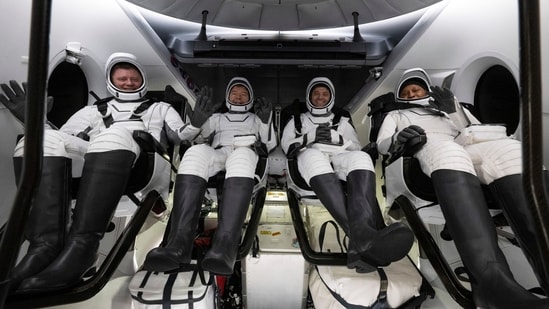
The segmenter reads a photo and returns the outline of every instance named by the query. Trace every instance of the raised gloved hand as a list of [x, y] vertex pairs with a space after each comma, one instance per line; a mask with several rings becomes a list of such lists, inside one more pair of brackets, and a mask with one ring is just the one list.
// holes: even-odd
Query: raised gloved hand
[[196, 103], [190, 117], [191, 124], [195, 127], [200, 128], [213, 113], [219, 108], [220, 104], [213, 104], [211, 99], [213, 90], [209, 87], [203, 87], [200, 91], [197, 97]]
[[329, 143], [331, 143], [331, 130], [327, 123], [323, 123], [323, 124], [318, 125], [315, 132], [315, 137], [314, 142]]
[[455, 112], [456, 108], [454, 100], [454, 94], [447, 88], [442, 88], [438, 86], [434, 86], [429, 94], [433, 99], [434, 103], [438, 109], [445, 112], [449, 114]]
[[254, 109], [255, 113], [260, 119], [263, 123], [267, 123], [270, 119], [272, 112], [272, 106], [271, 102], [267, 99], [262, 97], [259, 97], [255, 100], [254, 105]]
[[9, 109], [12, 114], [20, 121], [24, 123], [25, 111], [27, 85], [26, 81], [22, 83], [24, 89], [14, 80], [9, 80], [10, 86], [6, 84], [1, 84], [0, 86], [4, 94], [0, 94], [0, 102]]
[[422, 128], [416, 125], [410, 125], [398, 133], [394, 142], [389, 151], [394, 154], [400, 154], [404, 155], [411, 156], [421, 149], [421, 147], [425, 144], [427, 140], [425, 132]]
[[[24, 123], [26, 103], [27, 83], [25, 82], [22, 83], [22, 87], [14, 80], [10, 80], [9, 85], [2, 83], [0, 86], [4, 94], [0, 93], [0, 102], [10, 110], [10, 111], [20, 122]], [[53, 105], [53, 97], [49, 96], [47, 99], [47, 112], [50, 111]], [[53, 127], [55, 126], [49, 124]]]

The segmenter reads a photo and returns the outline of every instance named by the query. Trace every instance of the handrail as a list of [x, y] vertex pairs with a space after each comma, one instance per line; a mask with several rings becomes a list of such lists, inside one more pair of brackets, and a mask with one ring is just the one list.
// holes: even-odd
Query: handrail
[[287, 192], [289, 208], [300, 249], [305, 260], [316, 265], [346, 265], [347, 261], [347, 253], [331, 253], [315, 251], [310, 245], [304, 223], [299, 210], [298, 198], [296, 192], [292, 189], [288, 189]]
[[51, 13], [51, 0], [32, 1], [31, 24], [29, 55], [29, 64], [27, 76], [28, 88], [25, 117], [25, 126], [24, 130], [26, 138], [24, 148], [24, 154], [21, 179], [18, 187], [8, 222], [0, 244], [0, 294], [0, 308], [3, 308], [9, 289], [9, 274], [16, 261], [20, 247], [25, 223], [33, 200], [36, 195], [42, 169], [43, 139], [45, 116], [46, 83], [48, 72], [49, 40]]
[[395, 199], [394, 204], [398, 206], [403, 212], [421, 247], [450, 296], [459, 304], [465, 308], [473, 308], [472, 293], [462, 285], [449, 265], [443, 254], [436, 243], [431, 234], [426, 228], [424, 223], [419, 216], [415, 208], [407, 197], [400, 195]]
[[[540, 21], [539, 0], [519, 1], [519, 6], [520, 66], [520, 76], [522, 107], [523, 176], [523, 184], [530, 211], [533, 215], [537, 237], [537, 242], [540, 257], [549, 257], [549, 208], [544, 187], [543, 174], [543, 169], [542, 106], [541, 63], [540, 34]], [[542, 266], [545, 277], [549, 277], [549, 259], [541, 258]]]
[[251, 248], [257, 232], [261, 215], [266, 197], [266, 191], [267, 191], [265, 187], [262, 187], [257, 191], [250, 218], [243, 238], [238, 250], [238, 258], [239, 260], [243, 258], [247, 255]]

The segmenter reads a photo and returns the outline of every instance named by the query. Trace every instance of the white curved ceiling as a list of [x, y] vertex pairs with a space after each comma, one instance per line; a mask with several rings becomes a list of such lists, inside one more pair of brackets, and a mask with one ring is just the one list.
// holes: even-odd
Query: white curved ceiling
[[354, 25], [353, 11], [358, 13], [357, 20], [359, 25], [391, 18], [421, 9], [436, 3], [441, 0], [127, 0], [130, 2], [147, 9], [166, 15], [180, 19], [201, 23], [203, 18], [203, 12], [207, 10], [207, 25], [248, 29], [284, 31], [334, 28]]

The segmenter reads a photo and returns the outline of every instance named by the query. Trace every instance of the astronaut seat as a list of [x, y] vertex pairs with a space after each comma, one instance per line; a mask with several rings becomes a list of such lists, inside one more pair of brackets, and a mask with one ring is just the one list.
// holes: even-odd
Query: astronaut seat
[[343, 239], [329, 238], [327, 242], [323, 240], [322, 248], [319, 242], [320, 232], [320, 228], [324, 222], [333, 220], [326, 208], [321, 203], [312, 189], [301, 176], [297, 167], [297, 158], [289, 156], [287, 160], [287, 194], [290, 210], [292, 215], [292, 219], [304, 258], [312, 264], [317, 265], [346, 265], [347, 261], [347, 257], [345, 252], [341, 251], [340, 242]]
[[[434, 297], [434, 292], [429, 284], [407, 256], [384, 267], [377, 267], [376, 271], [364, 273], [348, 267], [349, 260], [347, 255], [349, 243], [347, 236], [315, 193], [298, 171], [297, 154], [290, 151], [287, 155], [286, 177], [288, 202], [294, 227], [302, 255], [312, 265], [309, 277], [309, 290], [315, 305], [319, 304], [320, 308], [332, 308], [329, 306], [376, 306], [381, 304], [384, 298], [389, 299], [390, 306], [394, 308], [413, 308], [419, 305], [428, 297]], [[383, 273], [387, 274], [391, 288], [385, 291], [379, 284]], [[345, 148], [346, 146], [322, 144], [314, 147], [326, 147], [323, 151], [332, 152], [334, 147]], [[376, 227], [386, 226], [382, 218], [376, 216]], [[346, 181], [340, 179], [345, 195], [348, 190]], [[369, 292], [356, 293], [358, 289]], [[399, 274], [406, 275], [398, 278]]]
[[[434, 271], [439, 278], [429, 278], [437, 281], [434, 285], [443, 285], [454, 298], [465, 303], [470, 296], [468, 279], [464, 276], [465, 270], [462, 266], [461, 259], [446, 228], [445, 221], [430, 178], [421, 171], [417, 159], [409, 157], [400, 157], [384, 167], [384, 193], [387, 201], [386, 212], [391, 219], [407, 221], [416, 235], [420, 249], [421, 270], [434, 276]], [[506, 257], [517, 280], [527, 288], [534, 289], [539, 287], [536, 277], [520, 248], [514, 234], [503, 215], [501, 210], [495, 203], [494, 198], [488, 187], [483, 185], [482, 187], [485, 198], [496, 227], [499, 245]]]
[[[348, 238], [299, 173], [297, 167], [297, 161], [295, 157], [289, 157], [287, 161], [287, 196], [294, 226], [302, 254], [307, 261], [313, 265], [309, 277], [309, 289], [315, 304], [319, 303], [327, 306], [352, 305], [365, 305], [372, 306], [380, 302], [380, 295], [385, 294], [393, 308], [414, 308], [420, 304], [429, 297], [434, 297], [434, 290], [408, 257], [393, 263], [388, 267], [381, 268], [389, 278], [391, 289], [385, 291], [377, 285], [379, 281], [378, 272], [358, 273], [353, 269], [347, 269], [347, 262]], [[360, 293], [362, 297], [356, 297], [356, 289], [363, 291], [367, 285], [369, 292]], [[335, 285], [341, 289], [338, 297], [332, 296]], [[342, 181], [345, 190], [346, 182]], [[350, 291], [345, 294], [343, 290]]]
[[[269, 164], [268, 158], [269, 154], [266, 145], [256, 140], [250, 147], [258, 154], [258, 161], [256, 165], [254, 173], [252, 194], [249, 203], [250, 203], [242, 229], [242, 234], [237, 257], [238, 260], [245, 256], [249, 251], [252, 246], [261, 214], [267, 191], [267, 184]], [[200, 238], [200, 241], [195, 242], [193, 250], [193, 260], [201, 258], [210, 243], [210, 239], [218, 225], [218, 212], [221, 206], [225, 181], [226, 171], [222, 170], [208, 179], [207, 184], [206, 191], [203, 198], [196, 236]], [[197, 140], [183, 144], [178, 152], [181, 159], [191, 146], [207, 143], [209, 141]], [[161, 247], [166, 245], [169, 237], [170, 226], [172, 222], [172, 218], [170, 215], [162, 241], [160, 244]], [[185, 108], [190, 109], [188, 105]]]
[[[445, 288], [455, 301], [464, 307], [469, 306], [472, 301], [469, 282], [463, 264], [450, 234], [446, 228], [446, 221], [444, 217], [435, 192], [431, 178], [424, 174], [419, 165], [418, 160], [402, 153], [397, 152], [390, 155], [384, 155], [381, 162], [384, 183], [382, 187], [386, 202], [386, 207], [385, 211], [391, 219], [405, 222], [412, 228], [417, 239], [420, 251], [420, 270], [432, 281], [434, 286]], [[537, 286], [535, 276], [530, 268], [522, 269], [528, 263], [522, 253], [512, 232], [495, 201], [488, 187], [483, 185], [481, 195], [484, 199], [497, 228], [498, 244], [509, 261], [513, 261], [510, 266], [518, 281], [526, 287], [532, 288]], [[377, 140], [377, 136], [386, 113], [396, 109], [402, 109], [401, 102], [391, 102], [374, 99], [370, 104], [370, 141], [374, 146]]]
[[[107, 266], [114, 254], [120, 255], [119, 266], [117, 270], [117, 275], [132, 275], [138, 268], [136, 257], [137, 252], [134, 244], [147, 220], [150, 220], [151, 224], [161, 223], [167, 213], [169, 197], [173, 185], [172, 176], [176, 171], [174, 163], [177, 158], [180, 145], [162, 144], [155, 139], [150, 133], [140, 130], [135, 130], [132, 135], [139, 146], [141, 151], [132, 169], [124, 194], [121, 198], [106, 233], [100, 244], [99, 251], [98, 265], [103, 265]], [[166, 91], [158, 91], [159, 97], [164, 96], [164, 102], [170, 103], [177, 110], [181, 110], [180, 102], [169, 101], [166, 87]], [[73, 183], [78, 190], [79, 178]], [[128, 247], [123, 251], [117, 247], [120, 246]], [[77, 189], [72, 193], [75, 197]]]
[[[340, 249], [337, 242], [329, 246], [326, 242], [323, 243], [325, 252], [319, 252], [319, 228], [324, 221], [332, 220], [330, 213], [312, 188], [314, 185], [312, 180], [310, 186], [298, 170], [298, 154], [301, 158], [308, 152], [315, 155], [327, 165], [321, 174], [310, 177], [324, 183], [328, 180], [331, 185], [341, 185], [341, 191], [338, 195], [347, 195], [347, 174], [344, 179], [336, 173], [331, 174], [326, 172], [330, 165], [339, 164], [328, 160], [324, 160], [324, 156], [328, 157], [334, 154], [338, 159], [344, 156], [358, 165], [348, 168], [355, 174], [364, 174], [373, 175], [373, 168], [365, 157], [370, 152], [348, 151], [349, 149], [358, 150], [358, 141], [354, 134], [351, 117], [348, 111], [337, 106], [330, 107], [329, 118], [318, 118], [319, 120], [311, 120], [306, 117], [325, 117], [321, 115], [315, 116], [311, 110], [308, 103], [301, 102], [297, 99], [282, 110], [282, 121], [284, 129], [283, 143], [287, 149], [287, 189], [290, 208], [295, 215], [293, 219], [298, 234], [303, 234], [301, 248], [305, 257], [313, 264], [320, 265], [346, 265], [346, 252], [337, 253]], [[308, 143], [311, 127], [314, 121], [329, 121], [332, 130], [336, 130], [340, 136], [339, 143], [335, 138], [330, 141]], [[385, 226], [377, 205], [377, 199], [373, 197], [363, 203], [367, 209], [372, 208], [373, 228], [380, 229]], [[361, 185], [353, 192], [368, 190], [374, 190], [374, 177], [366, 179], [357, 180]], [[303, 224], [302, 219], [311, 219], [323, 217], [323, 222], [318, 222], [310, 226]], [[315, 187], [324, 192], [331, 191], [328, 185], [325, 189], [320, 184]], [[297, 138], [301, 138], [309, 145], [294, 147], [300, 142]], [[304, 225], [313, 230], [308, 237], [304, 230]], [[334, 213], [335, 206], [328, 205]], [[315, 162], [314, 157], [310, 157], [311, 162]], [[314, 169], [313, 165], [309, 164], [309, 169]], [[348, 207], [342, 205], [343, 212]], [[309, 152], [309, 147], [315, 150]], [[325, 201], [331, 199], [326, 196]], [[329, 181], [325, 176], [330, 176]], [[342, 196], [342, 200], [347, 198]]]
[[[132, 169], [122, 196], [110, 221], [109, 227], [99, 244], [98, 257], [93, 264], [94, 268], [84, 274], [84, 280], [69, 288], [49, 293], [44, 293], [32, 296], [33, 307], [45, 304], [53, 304], [60, 299], [70, 298], [75, 299], [85, 299], [98, 293], [113, 276], [133, 274], [137, 267], [135, 257], [135, 249], [133, 245], [146, 220], [152, 216], [156, 217], [166, 209], [166, 202], [169, 194], [172, 165], [173, 149], [178, 145], [170, 145], [169, 149], [155, 140], [149, 132], [134, 130], [132, 136], [141, 151]], [[79, 178], [74, 178], [71, 184], [70, 197], [75, 198], [78, 191], [83, 189]], [[26, 291], [10, 295], [10, 302], [26, 302], [29, 298]]]
[[[268, 157], [269, 155], [264, 144], [258, 144], [254, 147], [259, 156], [259, 159], [255, 169], [254, 182], [248, 213], [244, 222], [243, 229], [244, 233], [240, 243], [237, 259], [240, 259], [248, 254], [252, 246], [267, 193], [267, 184], [269, 164]], [[208, 187], [204, 201], [202, 214], [204, 215], [203, 230], [215, 229], [217, 225], [217, 210], [222, 199], [225, 176], [225, 171], [221, 171], [208, 179]]]
[[[317, 265], [346, 265], [346, 253], [340, 251], [339, 241], [329, 242], [323, 244], [323, 250], [321, 250], [318, 239], [320, 226], [324, 221], [333, 220], [326, 209], [319, 200], [312, 188], [308, 185], [298, 170], [297, 157], [299, 149], [295, 149], [286, 155], [285, 166], [286, 188], [288, 201], [293, 223], [296, 231], [296, 235], [300, 243], [300, 248], [305, 259], [312, 264]], [[277, 126], [278, 134], [281, 137], [284, 128], [292, 116], [295, 117], [301, 113], [306, 112], [306, 103], [302, 102], [297, 98], [293, 102], [279, 111], [279, 122]], [[311, 224], [308, 219], [318, 218], [321, 222]], [[313, 230], [308, 232], [305, 228]], [[308, 213], [313, 212], [312, 217]], [[326, 145], [326, 147], [331, 147], [331, 145]]]

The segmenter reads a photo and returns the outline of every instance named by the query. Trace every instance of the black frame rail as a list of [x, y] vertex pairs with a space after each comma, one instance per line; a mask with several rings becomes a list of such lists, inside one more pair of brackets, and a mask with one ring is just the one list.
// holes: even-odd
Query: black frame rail
[[51, 0], [32, 1], [30, 44], [29, 51], [29, 64], [27, 77], [28, 89], [25, 116], [25, 126], [24, 130], [26, 138], [21, 178], [9, 218], [3, 233], [0, 245], [0, 291], [0, 308], [3, 308], [9, 289], [9, 274], [16, 261], [22, 241], [24, 226], [33, 200], [36, 195], [42, 169], [43, 159], [43, 139], [45, 116], [46, 83], [48, 74], [49, 39], [51, 14]]
[[318, 252], [311, 247], [305, 228], [305, 224], [301, 216], [299, 204], [299, 199], [297, 193], [292, 189], [287, 189], [287, 198], [294, 227], [301, 251], [304, 259], [312, 264], [319, 265], [346, 265], [347, 261], [347, 253]]
[[404, 214], [422, 249], [448, 293], [456, 302], [464, 308], [473, 308], [474, 304], [472, 298], [472, 293], [462, 285], [433, 238], [430, 232], [426, 229], [425, 224], [419, 216], [414, 205], [410, 201], [407, 197], [400, 195], [395, 199], [394, 203]]
[[[540, 32], [540, 21], [539, 0], [524, 0], [519, 2], [520, 71], [520, 84], [522, 105], [523, 179], [523, 184], [530, 209], [534, 219], [538, 245], [540, 255], [545, 257], [549, 256], [549, 208], [543, 180], [543, 147], [542, 106], [542, 90]], [[549, 259], [541, 259], [545, 276], [549, 278]]]
[[238, 259], [240, 260], [246, 256], [250, 250], [253, 244], [257, 231], [259, 224], [260, 219], [266, 197], [267, 188], [263, 186], [259, 188], [254, 199], [252, 211], [250, 217], [245, 233], [238, 250]]

